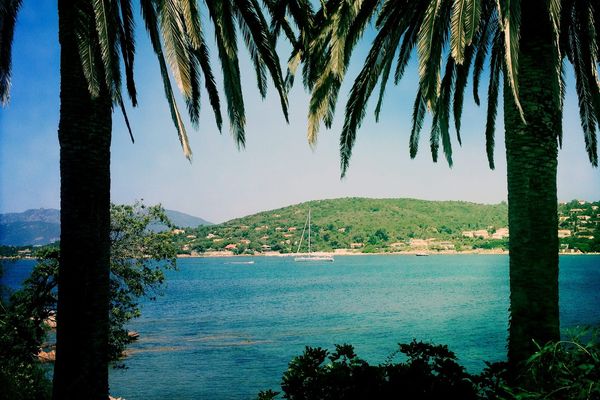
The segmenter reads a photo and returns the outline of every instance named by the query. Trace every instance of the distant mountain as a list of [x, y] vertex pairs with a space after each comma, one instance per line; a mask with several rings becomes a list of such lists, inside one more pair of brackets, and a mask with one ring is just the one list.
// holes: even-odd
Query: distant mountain
[[[45, 245], [59, 240], [60, 236], [60, 211], [56, 209], [45, 209], [41, 208], [28, 210], [20, 213], [14, 213], [0, 214], [0, 245], [16, 246], [37, 245]], [[176, 226], [183, 227], [197, 227], [201, 225], [211, 225], [211, 223], [203, 219], [173, 210], [165, 210], [167, 215]]]
[[6, 224], [18, 222], [42, 222], [60, 224], [60, 211], [56, 209], [47, 209], [41, 208], [39, 209], [32, 209], [19, 213], [12, 213], [0, 214], [0, 224]]
[[201, 218], [180, 212], [172, 210], [165, 210], [168, 217], [175, 226], [182, 227], [193, 227], [209, 225], [213, 225], [212, 223], [205, 220]]
[[33, 245], [44, 245], [59, 240], [60, 234], [60, 214], [59, 210], [53, 209], [32, 209], [21, 213], [14, 213], [0, 214], [0, 245], [10, 245], [14, 246]]

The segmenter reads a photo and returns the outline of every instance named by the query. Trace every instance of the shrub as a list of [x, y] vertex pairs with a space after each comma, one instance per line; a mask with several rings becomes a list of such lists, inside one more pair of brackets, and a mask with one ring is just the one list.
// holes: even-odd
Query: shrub
[[[405, 354], [406, 362], [392, 363], [392, 356], [386, 364], [372, 366], [357, 356], [351, 345], [336, 345], [333, 354], [324, 349], [307, 347], [302, 355], [294, 358], [283, 376], [281, 386], [284, 399], [299, 400], [335, 399], [340, 400], [363, 399], [432, 399], [453, 398], [467, 400], [477, 398], [476, 388], [469, 374], [456, 361], [456, 357], [447, 347], [414, 341], [408, 344], [400, 344], [398, 352], [394, 356], [401, 353]], [[269, 400], [277, 398], [280, 393], [270, 390], [259, 393], [258, 400]]]
[[[283, 399], [296, 400], [406, 399], [411, 400], [457, 399], [520, 400], [600, 400], [600, 351], [599, 330], [578, 330], [571, 339], [545, 345], [530, 357], [515, 380], [508, 380], [509, 374], [507, 362], [486, 363], [486, 368], [478, 375], [470, 375], [457, 363], [455, 354], [445, 346], [413, 341], [408, 344], [400, 344], [398, 350], [389, 357], [386, 363], [374, 366], [359, 358], [351, 345], [336, 345], [333, 354], [324, 349], [307, 347], [302, 355], [293, 358], [283, 376], [281, 386], [282, 393], [270, 390], [259, 392], [258, 400], [273, 400], [282, 395]], [[392, 362], [400, 354], [404, 354], [405, 361], [396, 363]]]
[[562, 399], [577, 400], [600, 400], [600, 348], [599, 331], [587, 329], [578, 331], [572, 335], [571, 339], [548, 344], [542, 347], [538, 346], [539, 350], [531, 356], [518, 380], [519, 384], [516, 388], [506, 388], [512, 399], [541, 399], [558, 400]]

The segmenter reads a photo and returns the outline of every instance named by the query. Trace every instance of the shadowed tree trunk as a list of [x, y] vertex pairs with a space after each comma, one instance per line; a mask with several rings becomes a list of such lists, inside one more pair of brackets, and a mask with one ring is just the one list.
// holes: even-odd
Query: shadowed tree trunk
[[61, 103], [59, 128], [61, 193], [61, 248], [58, 293], [58, 310], [57, 351], [54, 375], [53, 396], [54, 400], [77, 399], [108, 399], [108, 368], [107, 355], [110, 254], [109, 230], [110, 226], [110, 178], [111, 102], [105, 91], [96, 99], [91, 99], [79, 59], [76, 35], [77, 23], [77, 7], [82, 1], [59, 0], [59, 38], [61, 46]]
[[557, 136], [561, 130], [562, 115], [557, 93], [559, 83], [556, 79], [556, 53], [553, 47], [553, 34], [546, 0], [529, 0], [521, 2], [522, 20], [521, 33], [519, 65], [519, 84], [520, 100], [525, 114], [526, 124], [522, 122], [506, 79], [504, 85], [504, 112], [508, 183], [510, 271], [510, 320], [508, 354], [509, 364], [514, 367], [531, 355], [535, 349], [534, 340], [540, 345], [559, 338], [557, 204], [556, 174], [557, 168]]

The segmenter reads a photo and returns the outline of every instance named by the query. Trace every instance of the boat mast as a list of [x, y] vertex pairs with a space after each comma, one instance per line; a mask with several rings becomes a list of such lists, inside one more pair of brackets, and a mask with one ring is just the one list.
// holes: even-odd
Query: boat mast
[[309, 215], [306, 220], [302, 232], [301, 238], [296, 253], [298, 254], [300, 251], [304, 236], [306, 229], [306, 227], [309, 225], [310, 211], [309, 209]]
[[309, 207], [308, 220], [308, 250], [309, 256], [311, 253], [311, 210]]

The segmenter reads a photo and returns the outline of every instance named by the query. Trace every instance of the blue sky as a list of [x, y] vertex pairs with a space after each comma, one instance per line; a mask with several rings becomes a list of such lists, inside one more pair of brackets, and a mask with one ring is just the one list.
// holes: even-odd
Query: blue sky
[[[138, 18], [136, 64], [135, 69], [140, 105], [128, 110], [137, 142], [131, 143], [119, 113], [114, 114], [112, 152], [112, 202], [122, 203], [143, 199], [148, 204], [162, 203], [165, 207], [196, 215], [214, 222], [314, 199], [354, 196], [375, 197], [406, 197], [437, 200], [462, 200], [486, 203], [496, 203], [507, 199], [502, 117], [498, 118], [496, 142], [496, 171], [488, 170], [484, 145], [485, 104], [477, 108], [470, 97], [466, 100], [463, 118], [463, 147], [454, 140], [454, 166], [451, 170], [443, 159], [436, 164], [432, 163], [428, 147], [429, 122], [425, 124], [421, 137], [421, 150], [414, 161], [408, 155], [408, 140], [417, 76], [414, 58], [400, 84], [388, 87], [380, 123], [374, 123], [372, 103], [359, 134], [347, 178], [340, 180], [338, 141], [346, 96], [367, 52], [369, 43], [365, 40], [356, 52], [341, 97], [332, 130], [322, 128], [317, 148], [312, 151], [306, 141], [307, 94], [298, 83], [290, 94], [290, 124], [285, 124], [276, 93], [271, 86], [266, 100], [260, 100], [250, 66], [243, 50], [242, 69], [247, 117], [247, 148], [239, 152], [226, 127], [220, 135], [204, 98], [199, 130], [188, 127], [194, 158], [191, 164], [184, 158], [167, 109], [156, 61]], [[0, 111], [0, 212], [13, 212], [42, 207], [59, 208], [59, 149], [57, 135], [59, 108], [59, 56], [56, 1], [25, 1], [18, 20], [13, 49], [13, 81], [10, 104]], [[585, 153], [572, 76], [570, 70], [564, 116], [564, 143], [559, 155], [558, 200], [582, 199], [600, 200], [600, 170], [591, 166]], [[280, 58], [287, 59], [286, 48], [281, 46]], [[214, 61], [216, 53], [213, 47], [211, 55]]]

